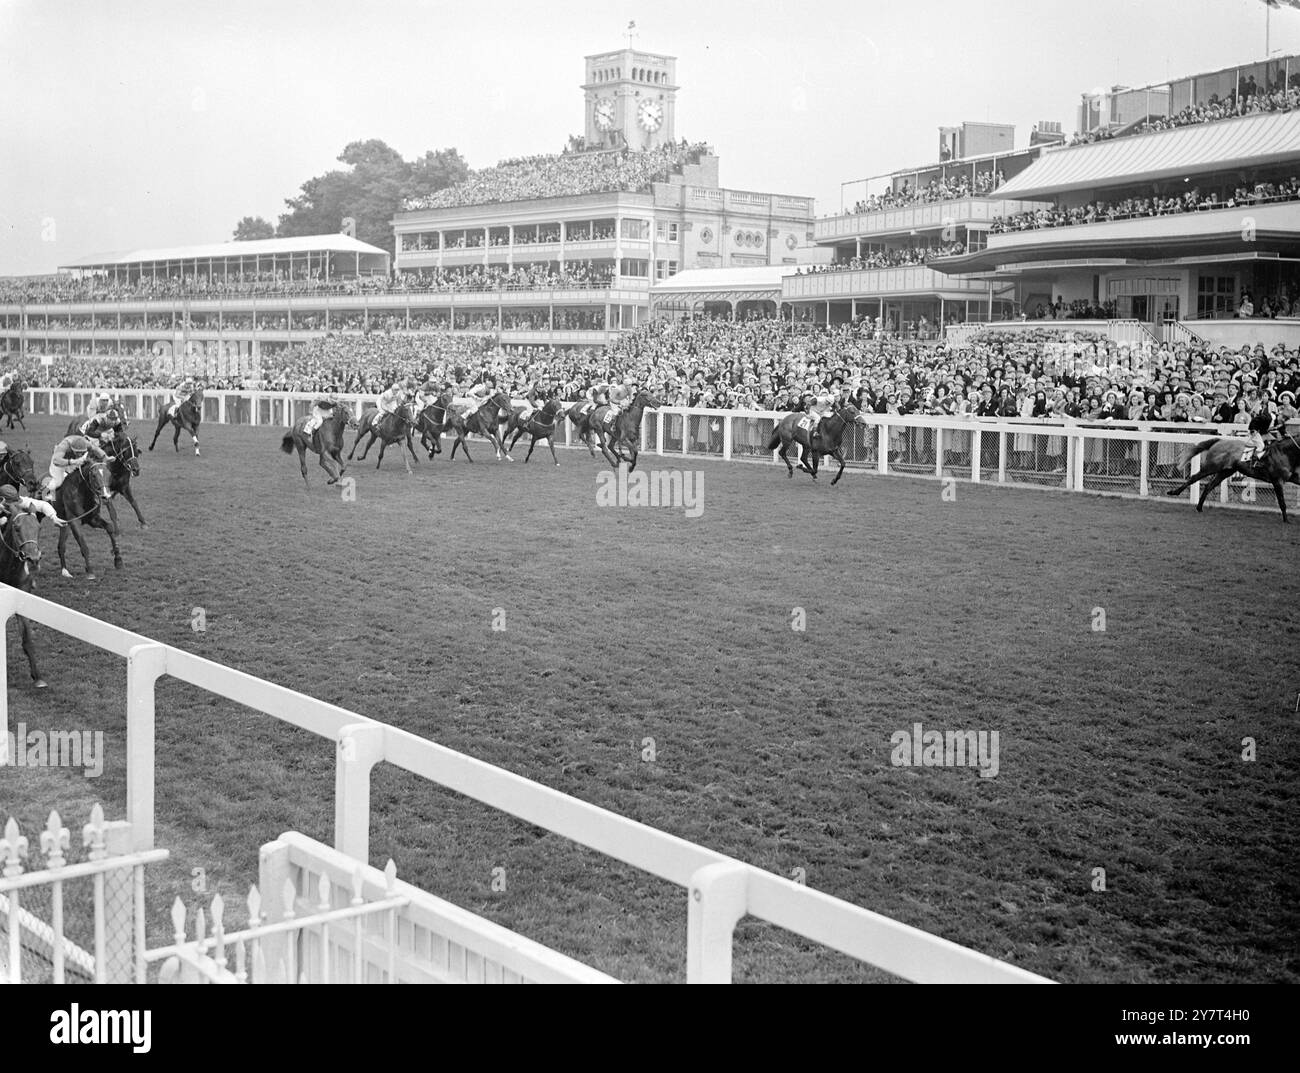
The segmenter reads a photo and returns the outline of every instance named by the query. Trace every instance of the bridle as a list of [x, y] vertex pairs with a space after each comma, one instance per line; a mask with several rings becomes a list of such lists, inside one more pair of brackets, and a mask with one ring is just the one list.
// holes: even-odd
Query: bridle
[[31, 483], [23, 478], [23, 476], [15, 471], [12, 467], [14, 463], [16, 452], [11, 450], [5, 456], [4, 462], [0, 469], [0, 474], [9, 479], [8, 482], [20, 487]]
[[[32, 565], [37, 565], [40, 557], [38, 541], [34, 538], [29, 538], [16, 543], [10, 540], [9, 533], [17, 531], [16, 521], [19, 517], [37, 517], [33, 511], [21, 510], [10, 516], [10, 524], [3, 526], [3, 531], [0, 535], [0, 541], [14, 559]], [[34, 558], [24, 553], [24, 549], [29, 545], [35, 545], [37, 550]]]

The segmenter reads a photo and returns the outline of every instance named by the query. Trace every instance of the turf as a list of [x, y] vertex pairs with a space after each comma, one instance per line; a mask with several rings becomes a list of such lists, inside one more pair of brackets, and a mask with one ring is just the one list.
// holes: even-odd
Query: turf
[[[124, 520], [125, 570], [112, 571], [103, 534], [91, 535], [99, 582], [58, 577], [49, 530], [38, 594], [415, 732], [558, 789], [787, 876], [801, 868], [809, 885], [1061, 981], [1298, 981], [1297, 857], [1298, 525], [1283, 526], [1276, 515], [961, 483], [950, 502], [939, 482], [849, 473], [837, 488], [771, 467], [643, 456], [643, 469], [689, 466], [704, 477], [704, 511], [596, 507], [598, 465], [574, 450], [528, 463], [422, 461], [409, 478], [395, 457], [357, 467], [355, 502], [326, 487], [313, 462], [310, 492], [277, 444], [282, 430], [204, 426], [204, 456], [155, 450], [137, 484], [150, 529]], [[402, 773], [380, 768], [374, 773], [373, 863], [394, 857], [402, 877], [626, 980], [684, 979], [685, 892]], [[331, 840], [334, 750], [329, 743], [176, 682], [159, 685], [158, 843], [174, 853], [151, 881], [154, 942], [169, 938], [165, 907], [198, 883], [238, 900], [256, 875], [257, 846], [289, 828]], [[13, 627], [9, 632], [11, 722], [104, 730], [109, 754], [102, 779], [62, 770], [8, 769], [0, 777], [0, 813], [16, 812], [33, 834], [51, 806], [78, 825], [97, 798], [113, 817], [125, 812], [123, 663], [45, 629], [38, 634], [50, 690], [31, 690]], [[877, 980], [883, 975], [749, 920], [737, 930], [737, 980]], [[931, 729], [999, 731], [1000, 773], [988, 779], [969, 768], [893, 766], [890, 737], [918, 722]], [[67, 420], [31, 419], [33, 454], [47, 453]], [[191, 629], [193, 608], [204, 608], [206, 632]]]

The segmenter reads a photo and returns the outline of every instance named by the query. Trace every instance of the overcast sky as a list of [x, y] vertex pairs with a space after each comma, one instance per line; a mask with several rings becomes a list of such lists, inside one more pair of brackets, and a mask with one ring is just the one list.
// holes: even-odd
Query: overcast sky
[[[722, 183], [736, 188], [815, 196], [819, 215], [840, 208], [841, 182], [937, 159], [937, 127], [974, 119], [1014, 123], [1019, 148], [1037, 120], [1058, 120], [1072, 132], [1080, 93], [1105, 84], [1133, 85], [1264, 58], [1266, 9], [1261, 0], [1096, 0], [1086, 5], [1017, 0], [978, 4], [956, 0], [797, 2], [790, 0], [665, 0], [644, 2], [452, 3], [418, 0], [0, 0], [0, 274], [37, 273], [97, 252], [227, 240], [244, 214], [275, 219], [305, 179], [328, 170], [349, 140], [380, 137], [408, 158], [433, 148], [456, 147], [474, 168], [511, 156], [561, 150], [569, 134], [583, 131], [583, 55], [621, 47], [627, 21], [637, 21], [636, 47], [678, 56], [677, 136], [713, 143], [721, 158]], [[1273, 11], [1271, 48], [1300, 53], [1300, 10]]]

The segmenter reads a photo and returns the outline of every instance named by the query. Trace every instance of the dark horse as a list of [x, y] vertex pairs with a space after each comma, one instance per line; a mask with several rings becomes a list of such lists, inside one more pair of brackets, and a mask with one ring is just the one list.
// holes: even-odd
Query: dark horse
[[338, 402], [319, 428], [309, 435], [303, 430], [308, 418], [301, 418], [281, 439], [281, 450], [288, 455], [297, 450], [304, 484], [309, 486], [305, 456], [308, 450], [318, 453], [320, 466], [325, 470], [328, 476], [327, 484], [335, 484], [346, 470], [341, 454], [344, 443], [343, 431], [356, 425], [348, 406]]
[[1198, 443], [1189, 454], [1187, 460], [1203, 454], [1203, 468], [1179, 486], [1168, 491], [1169, 496], [1178, 495], [1196, 482], [1209, 478], [1201, 492], [1197, 506], [1199, 513], [1212, 490], [1235, 473], [1272, 485], [1284, 524], [1288, 520], [1283, 483], [1289, 482], [1300, 485], [1300, 445], [1295, 434], [1285, 433], [1282, 438], [1269, 443], [1261, 456], [1248, 463], [1241, 462], [1247, 443], [1246, 439], [1235, 437], [1215, 437]]
[[[76, 540], [84, 559], [87, 579], [95, 579], [82, 525], [104, 529], [108, 535], [112, 549], [115, 568], [122, 568], [123, 562], [117, 542], [118, 529], [115, 509], [111, 501], [112, 492], [110, 467], [108, 463], [87, 461], [80, 467], [69, 473], [55, 493], [54, 505], [59, 515], [68, 524], [59, 532], [58, 551], [62, 575], [69, 578], [73, 576], [67, 568], [65, 550], [69, 531]], [[100, 504], [108, 504], [110, 517], [107, 521], [99, 515]]]
[[175, 428], [173, 439], [175, 450], [179, 451], [179, 433], [183, 429], [192, 436], [195, 456], [200, 455], [198, 433], [202, 418], [204, 390], [199, 388], [177, 407], [174, 413], [169, 414], [170, 406], [165, 406], [160, 410], [157, 426], [148, 450], [152, 451], [162, 430], [170, 422]]
[[21, 427], [26, 428], [23, 421], [25, 385], [16, 379], [0, 397], [0, 417], [7, 419], [6, 428], [13, 429], [15, 419]]
[[38, 483], [30, 453], [25, 449], [11, 448], [8, 452], [0, 456], [0, 483], [12, 484], [20, 492], [25, 488], [33, 493], [37, 488]]
[[[615, 413], [612, 407], [606, 404], [599, 405], [588, 416], [588, 425], [595, 437], [602, 453], [615, 469], [623, 461], [629, 462], [629, 473], [634, 471], [639, 451], [640, 432], [643, 414], [646, 408], [657, 408], [663, 405], [661, 401], [646, 392], [642, 391], [636, 394], [627, 410]], [[628, 447], [628, 457], [624, 457], [619, 447]]]
[[568, 409], [566, 415], [578, 430], [578, 438], [588, 446], [591, 457], [595, 458], [595, 451], [592, 439], [592, 430], [590, 424], [590, 417], [596, 407], [590, 400], [583, 400], [571, 405]]
[[[450, 427], [452, 414], [451, 403], [454, 395], [449, 391], [445, 391], [432, 402], [415, 415], [415, 428], [419, 435], [422, 448], [426, 450], [431, 461], [441, 451], [441, 434]], [[459, 435], [463, 438], [463, 432]]]
[[409, 475], [412, 471], [406, 454], [408, 450], [412, 459], [416, 458], [412, 438], [412, 431], [416, 423], [410, 404], [402, 403], [395, 412], [381, 414], [379, 410], [367, 410], [359, 420], [357, 434], [348, 456], [351, 461], [362, 436], [369, 436], [359, 461], [364, 461], [376, 438], [381, 442], [376, 468], [380, 467], [387, 446], [396, 442]]
[[844, 429], [861, 418], [861, 413], [854, 404], [846, 402], [838, 405], [812, 429], [806, 428], [808, 414], [793, 412], [787, 415], [778, 423], [767, 446], [768, 451], [780, 448], [778, 455], [787, 466], [788, 478], [793, 476], [794, 468], [787, 453], [791, 445], [797, 443], [802, 449], [799, 467], [816, 479], [821, 455], [829, 455], [839, 463], [839, 468], [831, 483], [834, 487], [846, 467], [841, 445]]
[[[11, 516], [0, 530], [0, 581], [24, 592], [32, 592], [41, 554], [38, 545], [39, 517], [31, 512], [21, 511]], [[26, 617], [16, 616], [20, 629], [22, 646], [28, 660], [33, 683], [36, 688], [45, 688], [47, 684], [41, 675], [37, 664], [33, 631]]]
[[142, 529], [149, 527], [134, 496], [131, 481], [133, 477], [138, 477], [140, 472], [139, 449], [136, 439], [128, 435], [123, 427], [119, 426], [115, 431], [114, 438], [103, 446], [109, 457], [110, 491], [115, 495], [120, 494], [132, 508]]
[[446, 428], [456, 432], [457, 437], [448, 460], [453, 461], [458, 447], [463, 449], [466, 459], [472, 463], [465, 436], [471, 434], [482, 435], [493, 443], [497, 460], [513, 461], [506, 449], [499, 431], [499, 416], [502, 410], [511, 410], [510, 396], [505, 391], [497, 391], [491, 396], [473, 413], [467, 417], [460, 413], [449, 411]]
[[533, 412], [528, 419], [523, 420], [519, 411], [512, 411], [505, 424], [502, 439], [509, 437], [513, 429], [514, 435], [509, 445], [510, 449], [514, 448], [521, 436], [527, 433], [532, 438], [524, 461], [527, 463], [537, 442], [542, 439], [546, 441], [556, 465], [560, 465], [555, 453], [553, 439], [557, 425], [563, 418], [563, 405], [557, 398], [546, 401], [543, 407]]

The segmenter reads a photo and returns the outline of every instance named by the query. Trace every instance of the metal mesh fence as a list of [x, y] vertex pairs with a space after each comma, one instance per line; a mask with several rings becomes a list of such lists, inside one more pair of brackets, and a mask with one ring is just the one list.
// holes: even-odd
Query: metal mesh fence
[[1142, 442], [1136, 437], [1112, 437], [1084, 436], [1083, 485], [1085, 490], [1132, 494], [1140, 493], [1140, 474]]
[[723, 457], [723, 418], [715, 415], [689, 414], [686, 418], [686, 436], [687, 440], [686, 453], [690, 455]]
[[732, 457], [738, 459], [770, 459], [772, 453], [766, 448], [776, 425], [775, 419], [759, 417], [733, 417], [728, 419], [730, 423], [731, 447]]
[[1032, 430], [1018, 430], [1007, 434], [1006, 482], [1051, 487], [1067, 487], [1068, 481], [1067, 465], [1068, 449], [1066, 437]]
[[663, 423], [663, 449], [665, 453], [680, 453], [682, 449], [685, 431], [685, 417], [678, 413], [666, 413], [655, 415], [657, 419]]

